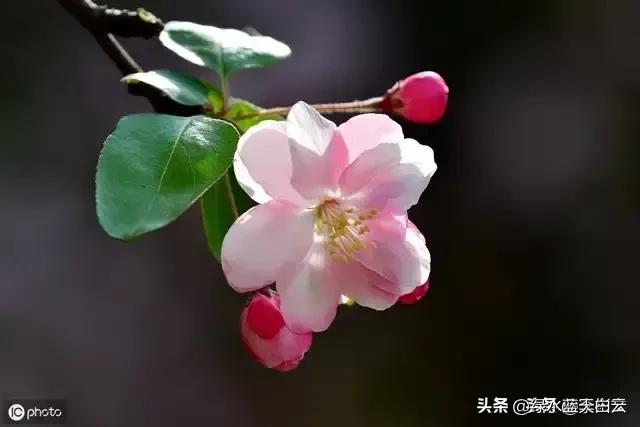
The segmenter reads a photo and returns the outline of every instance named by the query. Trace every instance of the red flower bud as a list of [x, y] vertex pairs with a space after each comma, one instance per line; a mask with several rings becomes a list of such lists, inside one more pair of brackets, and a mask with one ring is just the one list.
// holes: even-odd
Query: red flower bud
[[427, 281], [426, 283], [420, 286], [416, 287], [413, 291], [398, 298], [398, 302], [402, 304], [412, 304], [416, 303], [423, 298], [426, 293], [428, 292], [429, 288], [429, 282]]
[[398, 82], [388, 91], [383, 100], [381, 106], [386, 112], [397, 114], [411, 121], [419, 123], [431, 124], [436, 122], [441, 119], [446, 109], [449, 90], [443, 78], [437, 73], [430, 71], [425, 71], [413, 75], [403, 80]]
[[310, 348], [312, 341], [312, 332], [297, 334], [288, 329], [281, 314], [279, 296], [273, 292], [268, 295], [258, 293], [253, 296], [241, 314], [241, 332], [243, 343], [248, 352], [260, 363], [267, 367], [282, 371], [287, 371], [296, 368], [306, 352]]

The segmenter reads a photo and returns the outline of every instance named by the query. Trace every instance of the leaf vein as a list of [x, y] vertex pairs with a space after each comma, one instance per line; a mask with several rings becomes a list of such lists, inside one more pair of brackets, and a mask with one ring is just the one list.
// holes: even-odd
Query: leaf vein
[[157, 193], [160, 193], [164, 180], [170, 164], [175, 153], [177, 147], [180, 143], [180, 139], [181, 139], [188, 126], [191, 124], [193, 119], [188, 119], [185, 124], [180, 130], [177, 135], [171, 151], [161, 174], [160, 179], [158, 184]]

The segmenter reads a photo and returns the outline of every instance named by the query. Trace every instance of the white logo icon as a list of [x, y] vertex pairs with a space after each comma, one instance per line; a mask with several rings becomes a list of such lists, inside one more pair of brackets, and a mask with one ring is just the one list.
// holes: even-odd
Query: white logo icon
[[8, 411], [8, 415], [11, 420], [15, 421], [19, 421], [23, 419], [25, 414], [25, 411], [23, 406], [19, 404], [14, 404], [9, 407]]

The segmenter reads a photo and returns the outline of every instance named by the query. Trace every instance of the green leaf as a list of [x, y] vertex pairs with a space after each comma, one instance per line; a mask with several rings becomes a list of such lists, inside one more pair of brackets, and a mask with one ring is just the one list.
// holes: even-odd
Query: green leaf
[[155, 71], [142, 72], [131, 74], [124, 77], [122, 81], [128, 84], [144, 83], [154, 87], [160, 90], [175, 101], [188, 106], [197, 106], [212, 103], [215, 112], [221, 109], [221, 96], [218, 90], [210, 84], [202, 81], [195, 77], [177, 71], [169, 70], [153, 70]]
[[228, 184], [231, 188], [236, 208], [240, 216], [255, 204], [251, 198], [244, 192], [237, 182], [232, 167], [227, 172], [229, 182], [225, 176], [217, 181], [205, 194], [201, 200], [201, 213], [203, 225], [209, 248], [213, 255], [220, 260], [222, 243], [227, 232], [235, 220], [235, 212], [233, 211], [228, 192]]
[[162, 227], [173, 221], [208, 190], [225, 172], [231, 164], [239, 135], [234, 127], [227, 122], [202, 116], [190, 117], [180, 117], [157, 114], [137, 114], [122, 118], [113, 133], [107, 138], [98, 162], [96, 181], [96, 197], [97, 213], [100, 224], [110, 236], [121, 239], [130, 239]]
[[233, 71], [256, 68], [262, 68], [287, 57], [291, 54], [290, 48], [285, 44], [270, 37], [249, 34], [245, 32], [233, 29], [224, 29], [187, 22], [172, 21], [166, 24], [160, 36], [160, 40], [166, 47], [185, 59], [195, 64], [212, 68], [223, 78]]
[[263, 109], [247, 101], [236, 98], [231, 98], [230, 101], [231, 106], [225, 115], [225, 117], [233, 121], [238, 127], [243, 134], [245, 132], [251, 127], [265, 120], [283, 120], [282, 116], [274, 114], [255, 116], [244, 119], [240, 118], [241, 117], [253, 114]]

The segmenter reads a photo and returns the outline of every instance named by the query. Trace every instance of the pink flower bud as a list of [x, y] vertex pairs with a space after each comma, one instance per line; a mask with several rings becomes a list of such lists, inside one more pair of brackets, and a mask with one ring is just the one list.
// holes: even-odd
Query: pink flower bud
[[423, 298], [426, 293], [428, 292], [429, 288], [429, 282], [427, 281], [426, 283], [420, 286], [416, 287], [413, 291], [398, 298], [398, 302], [402, 304], [412, 304], [416, 303]]
[[267, 367], [282, 371], [287, 371], [296, 368], [306, 352], [310, 348], [312, 341], [312, 332], [297, 334], [288, 329], [281, 314], [279, 296], [273, 292], [268, 295], [257, 293], [253, 296], [241, 314], [241, 332], [243, 343], [248, 352], [260, 363]]
[[386, 112], [400, 115], [413, 122], [429, 124], [434, 123], [441, 119], [446, 109], [449, 90], [443, 78], [437, 73], [430, 71], [425, 71], [413, 75], [397, 83], [387, 92], [381, 105]]

